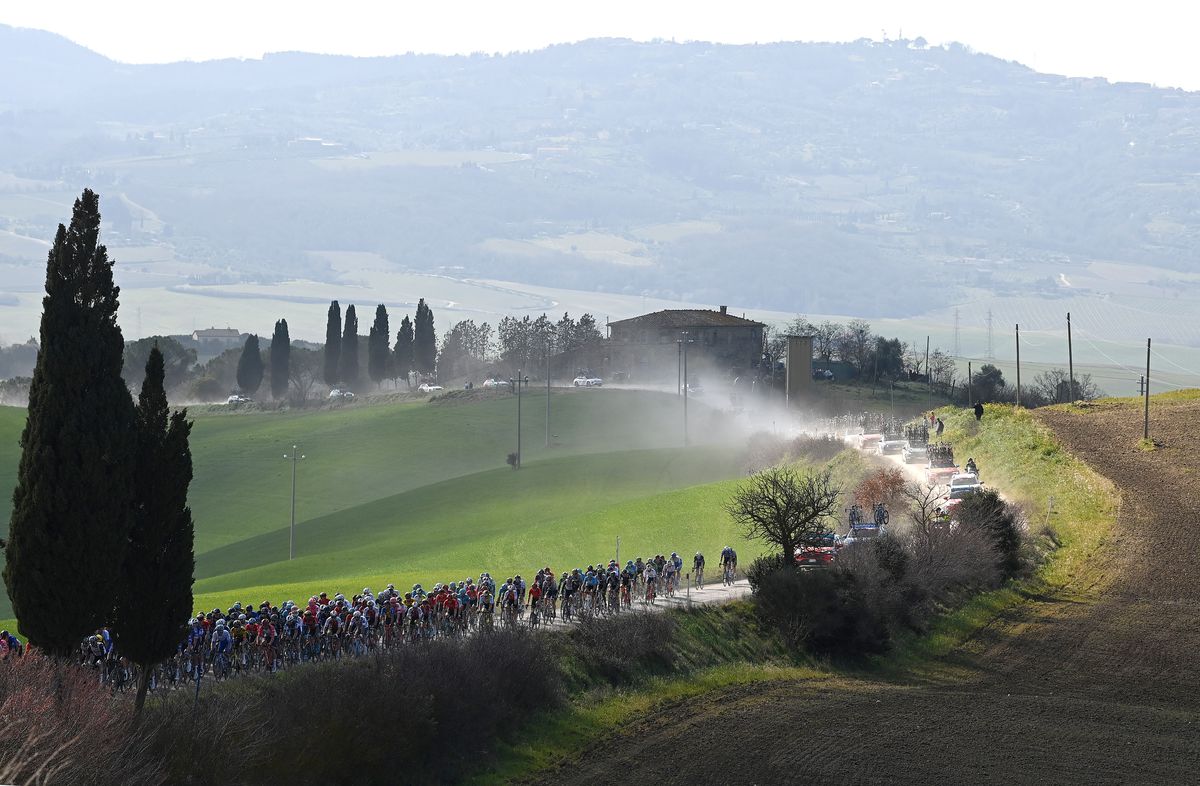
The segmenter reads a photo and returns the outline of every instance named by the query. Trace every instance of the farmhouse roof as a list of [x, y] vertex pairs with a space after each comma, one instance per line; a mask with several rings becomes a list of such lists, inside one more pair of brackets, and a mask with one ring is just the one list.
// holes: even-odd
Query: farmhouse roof
[[685, 309], [665, 310], [609, 323], [609, 327], [618, 326], [683, 329], [690, 327], [748, 327], [763, 326], [763, 323], [729, 314], [723, 307], [721, 310], [696, 309]]
[[199, 329], [193, 332], [196, 339], [216, 339], [220, 338], [227, 339], [240, 337], [239, 331], [231, 328], [210, 328], [206, 329]]

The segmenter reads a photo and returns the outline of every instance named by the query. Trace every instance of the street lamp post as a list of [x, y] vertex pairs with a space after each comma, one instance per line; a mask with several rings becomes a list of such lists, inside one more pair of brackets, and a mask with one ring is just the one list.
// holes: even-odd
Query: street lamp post
[[682, 331], [678, 343], [682, 360], [682, 377], [683, 415], [684, 443], [685, 447], [689, 444], [688, 421], [688, 385], [687, 358], [687, 345], [694, 342], [688, 338], [688, 331]]
[[297, 465], [298, 460], [302, 460], [306, 457], [298, 453], [298, 446], [293, 443], [290, 455], [284, 453], [283, 458], [292, 462], [291, 504], [290, 526], [289, 537], [289, 560], [294, 559], [295, 532], [296, 516], [296, 499]]

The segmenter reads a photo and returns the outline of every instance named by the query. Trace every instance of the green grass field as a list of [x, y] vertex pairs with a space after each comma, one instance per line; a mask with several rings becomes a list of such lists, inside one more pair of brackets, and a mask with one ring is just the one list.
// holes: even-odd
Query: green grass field
[[[244, 601], [296, 599], [321, 590], [351, 592], [392, 581], [399, 586], [494, 573], [531, 572], [548, 563], [556, 569], [613, 557], [619, 535], [622, 557], [672, 550], [712, 552], [731, 540], [745, 554], [722, 507], [741, 468], [741, 441], [716, 412], [693, 406], [693, 432], [707, 441], [683, 450], [678, 398], [670, 395], [621, 390], [565, 390], [551, 395], [553, 447], [545, 448], [545, 394], [531, 393], [524, 401], [524, 468], [516, 473], [504, 464], [515, 445], [516, 400], [503, 394], [462, 401], [368, 404], [314, 412], [229, 412], [216, 407], [196, 411], [192, 442], [195, 476], [189, 497], [196, 521], [196, 592], [198, 608]], [[15, 480], [24, 410], [0, 407], [0, 488], [7, 498]], [[306, 457], [298, 466], [296, 560], [287, 560], [291, 464], [282, 457], [295, 440]], [[11, 610], [6, 596], [0, 598], [0, 624], [10, 624]], [[0, 532], [6, 532], [11, 509], [0, 504]]]

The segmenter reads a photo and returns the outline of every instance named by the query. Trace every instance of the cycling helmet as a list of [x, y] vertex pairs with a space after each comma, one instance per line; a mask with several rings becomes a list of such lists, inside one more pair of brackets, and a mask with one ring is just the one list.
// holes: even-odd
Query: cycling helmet
[[238, 620], [241, 621], [246, 621], [247, 618], [245, 614], [241, 614], [239, 615], [238, 616]]
[[678, 556], [679, 555], [675, 552], [672, 552], [671, 557], [673, 558]]
[[388, 584], [387, 585], [387, 589], [390, 590], [395, 590], [395, 585], [390, 583]]
[[343, 594], [339, 593], [335, 596], [335, 600], [339, 601], [343, 601], [345, 600], [345, 596]]
[[366, 595], [372, 595], [371, 591], [369, 587], [364, 587], [361, 594], [365, 596]]
[[701, 552], [697, 551], [695, 556], [698, 557], [702, 556]]

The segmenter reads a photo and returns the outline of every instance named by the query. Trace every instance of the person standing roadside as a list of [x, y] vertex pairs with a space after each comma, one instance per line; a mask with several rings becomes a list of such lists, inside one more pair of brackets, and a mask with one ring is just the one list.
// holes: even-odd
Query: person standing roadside
[[984, 408], [982, 402], [976, 402], [974, 406], [974, 413], [976, 421], [980, 421], [984, 412]]

